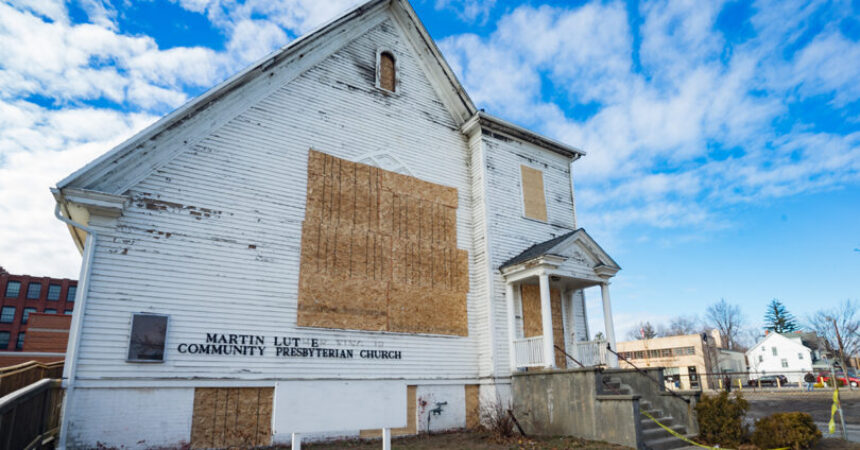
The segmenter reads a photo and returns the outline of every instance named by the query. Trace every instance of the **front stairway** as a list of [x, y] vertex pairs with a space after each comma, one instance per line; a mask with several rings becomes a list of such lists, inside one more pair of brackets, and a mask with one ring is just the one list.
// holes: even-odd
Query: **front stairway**
[[[688, 433], [687, 427], [670, 415], [666, 414], [663, 410], [653, 405], [651, 401], [642, 396], [639, 400], [641, 440], [639, 448], [646, 450], [667, 450], [687, 448], [689, 444], [668, 432], [657, 423], [640, 412], [645, 411], [662, 424], [675, 432], [688, 438], [694, 437], [695, 433]], [[602, 383], [605, 392], [620, 395], [643, 395], [635, 390], [630, 385], [623, 383], [619, 377], [610, 375], [603, 378]]]
[[684, 436], [695, 435], [698, 431], [694, 408], [700, 392], [696, 391], [669, 392], [664, 388], [662, 368], [650, 368], [640, 371], [629, 369], [585, 367], [583, 368], [514, 373], [512, 377], [513, 413], [526, 434], [544, 436], [575, 436], [586, 439], [603, 441], [643, 450], [657, 450], [682, 448], [688, 446], [686, 442], [676, 437], [642, 414], [647, 412], [669, 428]]

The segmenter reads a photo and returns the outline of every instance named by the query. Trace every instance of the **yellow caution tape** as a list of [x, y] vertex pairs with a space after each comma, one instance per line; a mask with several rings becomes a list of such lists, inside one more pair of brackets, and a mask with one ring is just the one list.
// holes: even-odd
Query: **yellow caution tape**
[[835, 414], [839, 407], [838, 387], [836, 387], [834, 391], [833, 398], [833, 403], [831, 407], [831, 418], [829, 422], [828, 427], [829, 434], [835, 434]]
[[[672, 435], [688, 443], [698, 447], [710, 450], [733, 450], [719, 447], [713, 447], [704, 445], [691, 440], [668, 427], [663, 424], [646, 411], [640, 409], [640, 413], [644, 415]], [[782, 447], [784, 448], [772, 449], [768, 450], [787, 450], [791, 447]]]

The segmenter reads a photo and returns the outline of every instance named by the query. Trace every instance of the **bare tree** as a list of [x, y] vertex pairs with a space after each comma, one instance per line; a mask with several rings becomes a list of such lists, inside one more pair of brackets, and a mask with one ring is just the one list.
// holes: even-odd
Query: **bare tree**
[[706, 309], [706, 325], [718, 330], [723, 344], [727, 349], [734, 350], [740, 350], [738, 339], [744, 323], [744, 319], [739, 306], [730, 304], [723, 298], [718, 302], [713, 304]]
[[742, 327], [738, 333], [734, 343], [735, 345], [735, 350], [742, 351], [747, 351], [753, 346], [762, 338], [762, 334], [759, 329], [748, 327]]
[[848, 359], [860, 352], [860, 301], [846, 300], [834, 308], [819, 310], [807, 319], [808, 327], [825, 340], [829, 349], [838, 351], [840, 347], [834, 326], [834, 319], [838, 328], [844, 350], [843, 358]]
[[704, 326], [697, 316], [694, 315], [690, 316], [678, 316], [671, 319], [670, 320], [667, 326], [658, 326], [658, 335], [662, 337], [684, 335], [697, 334], [704, 330]]
[[631, 340], [635, 340], [650, 339], [657, 337], [657, 333], [655, 329], [651, 323], [647, 321], [641, 322], [634, 328], [630, 330], [627, 334], [627, 339]]

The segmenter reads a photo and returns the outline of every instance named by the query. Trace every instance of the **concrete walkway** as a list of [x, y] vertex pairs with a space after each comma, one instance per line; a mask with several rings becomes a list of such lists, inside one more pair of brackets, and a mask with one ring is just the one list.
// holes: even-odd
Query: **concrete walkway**
[[[855, 442], [860, 443], [860, 425], [846, 424], [846, 430], [847, 440], [851, 442]], [[837, 420], [835, 432], [832, 436], [828, 434], [828, 423], [824, 423], [818, 422], [816, 424], [822, 433], [824, 438], [830, 437], [834, 437], [841, 438], [841, 430], [840, 425]]]

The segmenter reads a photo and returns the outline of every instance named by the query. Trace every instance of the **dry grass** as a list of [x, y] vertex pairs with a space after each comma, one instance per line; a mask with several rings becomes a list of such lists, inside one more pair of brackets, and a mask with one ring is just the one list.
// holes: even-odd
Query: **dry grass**
[[[627, 449], [627, 447], [601, 442], [597, 442], [571, 437], [523, 438], [519, 436], [503, 439], [498, 438], [492, 433], [481, 431], [477, 432], [456, 432], [425, 435], [394, 439], [391, 447], [396, 450], [424, 450], [447, 449], [478, 450], [511, 450], [515, 449], [532, 450], [558, 450], [565, 449], [616, 450]], [[381, 447], [380, 440], [355, 440], [313, 444], [303, 444], [303, 448], [318, 450], [332, 450], [347, 449], [364, 450], [377, 450]]]

